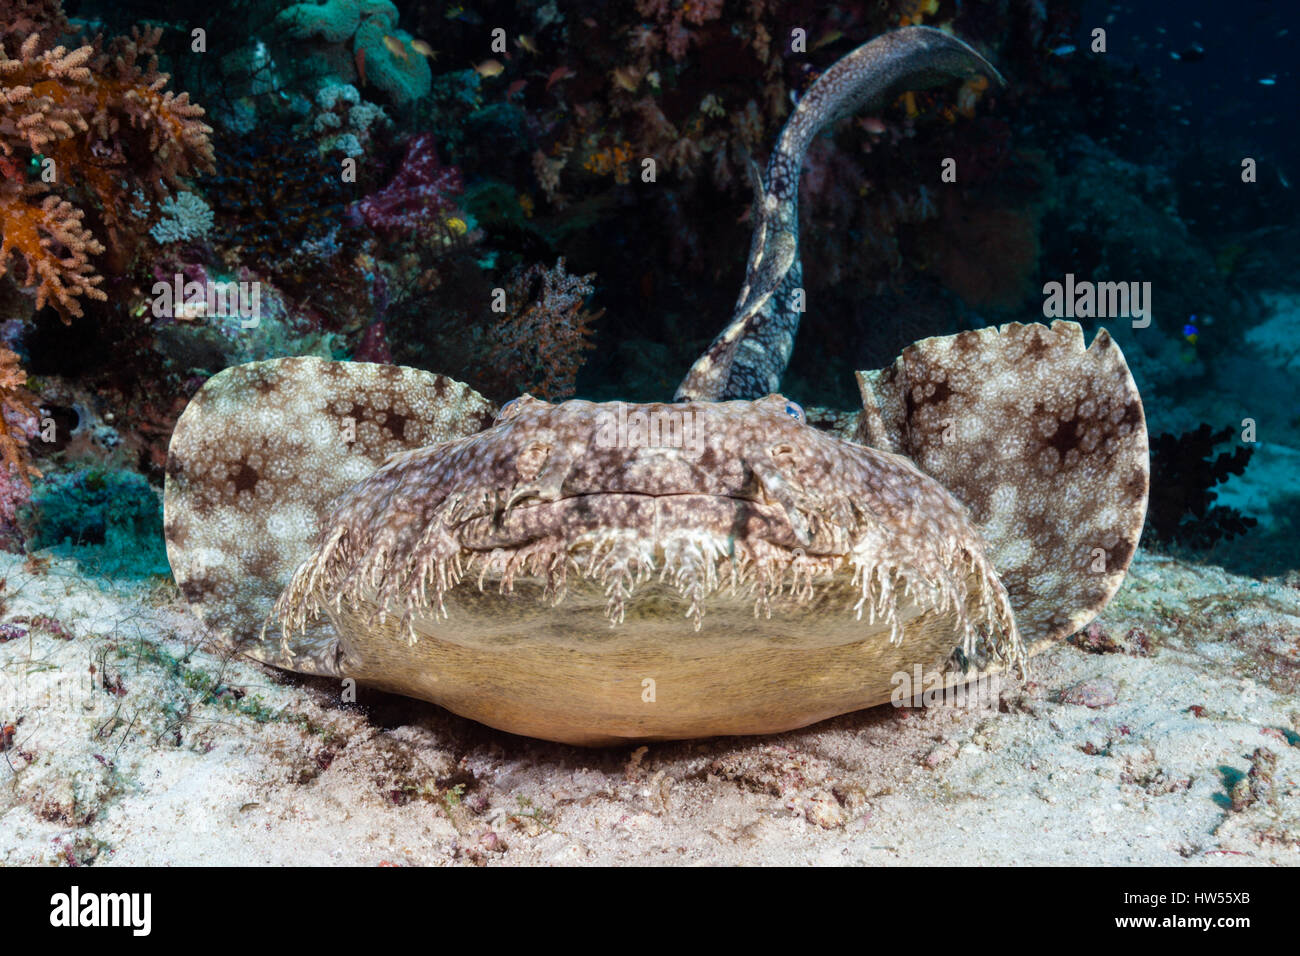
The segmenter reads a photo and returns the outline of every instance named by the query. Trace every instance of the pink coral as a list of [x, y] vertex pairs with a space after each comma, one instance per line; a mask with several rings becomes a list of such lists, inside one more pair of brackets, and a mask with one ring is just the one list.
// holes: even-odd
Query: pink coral
[[353, 355], [353, 360], [359, 362], [367, 362], [383, 364], [393, 364], [393, 358], [386, 337], [386, 323], [381, 320], [376, 320], [367, 327]]
[[441, 165], [435, 149], [432, 134], [424, 133], [412, 139], [396, 176], [385, 188], [357, 203], [354, 209], [372, 229], [393, 232], [409, 232], [418, 230], [442, 214], [455, 209], [453, 196], [463, 191], [463, 180], [458, 169]]

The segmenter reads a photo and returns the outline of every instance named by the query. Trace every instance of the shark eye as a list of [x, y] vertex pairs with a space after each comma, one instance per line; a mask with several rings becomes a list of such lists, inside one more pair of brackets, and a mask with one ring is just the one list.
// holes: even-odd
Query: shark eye
[[515, 415], [520, 409], [522, 402], [522, 396], [505, 403], [500, 409], [494, 421], [494, 424], [500, 423], [509, 419]]
[[806, 421], [804, 410], [800, 405], [792, 401], [787, 401], [784, 410], [786, 414], [802, 424]]

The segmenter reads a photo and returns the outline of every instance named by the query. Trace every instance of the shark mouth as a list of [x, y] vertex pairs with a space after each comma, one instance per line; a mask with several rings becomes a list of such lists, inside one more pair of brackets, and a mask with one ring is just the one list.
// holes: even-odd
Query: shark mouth
[[[490, 613], [509, 616], [513, 602], [529, 600], [515, 591], [523, 581], [557, 609], [572, 589], [602, 589], [609, 627], [625, 626], [628, 610], [647, 584], [675, 591], [684, 607], [683, 623], [700, 630], [710, 600], [751, 602], [755, 618], [768, 618], [786, 608], [807, 608], [820, 598], [850, 619], [888, 626], [890, 642], [902, 643], [909, 614], [928, 611], [952, 617], [955, 644], [969, 656], [979, 653], [1023, 666], [1024, 652], [1004, 589], [983, 553], [950, 539], [916, 540], [849, 506], [853, 524], [834, 522], [826, 509], [808, 510], [794, 502], [791, 489], [778, 489], [764, 501], [722, 495], [602, 493], [553, 498], [512, 494], [451, 495], [424, 516], [404, 512], [391, 495], [378, 515], [371, 507], [356, 507], [360, 494], [342, 505], [315, 551], [299, 567], [272, 612], [282, 623], [282, 650], [289, 655], [289, 636], [321, 612], [368, 609], [372, 623], [398, 614], [408, 645], [418, 641], [418, 623], [430, 617], [449, 620], [448, 599], [459, 587], [498, 594]], [[502, 507], [484, 507], [493, 497]]]

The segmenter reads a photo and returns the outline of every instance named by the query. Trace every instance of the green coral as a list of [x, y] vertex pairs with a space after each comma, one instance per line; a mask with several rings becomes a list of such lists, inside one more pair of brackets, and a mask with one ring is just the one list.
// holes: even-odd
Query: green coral
[[30, 549], [50, 548], [72, 557], [89, 570], [100, 575], [138, 578], [169, 573], [162, 530], [162, 507], [156, 493], [143, 476], [129, 471], [92, 468], [52, 475], [35, 481], [30, 501], [20, 518]]
[[[399, 11], [389, 0], [327, 0], [323, 3], [298, 3], [283, 10], [278, 18], [293, 38], [317, 40], [332, 44], [351, 43], [354, 57], [367, 82], [383, 92], [396, 104], [405, 104], [421, 98], [429, 92], [432, 81], [432, 73], [427, 60], [412, 48], [413, 36], [397, 27]], [[395, 42], [397, 53], [385, 41], [386, 37]]]

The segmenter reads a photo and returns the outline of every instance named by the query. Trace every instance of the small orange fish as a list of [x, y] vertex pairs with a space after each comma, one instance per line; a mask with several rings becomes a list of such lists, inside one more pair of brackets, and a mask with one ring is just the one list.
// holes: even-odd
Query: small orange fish
[[611, 73], [611, 77], [620, 88], [628, 92], [635, 92], [640, 85], [641, 77], [640, 73], [631, 67], [621, 67], [614, 69]]
[[355, 63], [361, 84], [365, 86], [367, 82], [365, 70], [365, 49], [359, 47], [356, 52], [355, 57]]
[[568, 66], [561, 66], [553, 70], [549, 76], [546, 83], [546, 90], [550, 90], [553, 85], [578, 74]]
[[427, 42], [419, 39], [415, 39], [411, 41], [411, 48], [417, 53], [431, 60], [436, 60], [438, 54], [431, 47]]
[[527, 35], [520, 35], [517, 39], [518, 45], [530, 54], [537, 55], [539, 51], [533, 39]]
[[528, 81], [525, 79], [520, 79], [511, 83], [506, 92], [506, 98], [507, 100], [522, 92], [526, 86]]
[[504, 67], [502, 63], [495, 59], [488, 59], [474, 67], [475, 71], [483, 78], [491, 78], [499, 75], [504, 71]]
[[836, 29], [832, 29], [820, 37], [812, 46], [812, 51], [835, 42], [842, 38], [844, 35], [842, 31]]
[[404, 61], [409, 59], [405, 46], [401, 40], [391, 35], [383, 35], [383, 44], [388, 51], [393, 55]]

